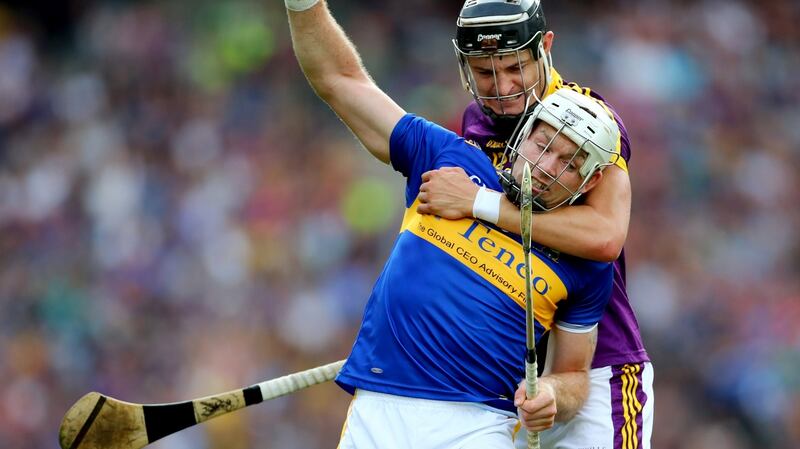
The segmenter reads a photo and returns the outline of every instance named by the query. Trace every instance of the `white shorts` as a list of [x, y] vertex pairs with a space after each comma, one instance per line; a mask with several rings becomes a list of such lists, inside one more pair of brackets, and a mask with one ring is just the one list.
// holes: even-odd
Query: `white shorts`
[[[558, 423], [551, 429], [540, 433], [541, 449], [584, 449], [588, 448], [609, 449], [650, 449], [654, 413], [653, 372], [651, 363], [646, 363], [619, 365], [590, 370], [590, 392], [586, 403], [572, 420], [564, 423]], [[525, 448], [525, 431], [523, 428], [517, 439], [517, 448]]]
[[357, 390], [349, 409], [339, 444], [338, 449], [513, 449], [514, 433], [520, 428], [518, 419], [512, 414], [507, 415], [479, 404], [430, 400], [396, 396], [362, 390]]

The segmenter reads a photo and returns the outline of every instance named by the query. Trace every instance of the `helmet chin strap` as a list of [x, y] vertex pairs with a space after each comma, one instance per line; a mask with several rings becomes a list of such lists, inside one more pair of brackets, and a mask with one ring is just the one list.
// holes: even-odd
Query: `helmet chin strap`
[[[500, 182], [507, 199], [513, 204], [518, 207], [520, 207], [521, 201], [521, 186], [513, 177], [510, 169], [500, 171]], [[547, 206], [541, 202], [541, 197], [537, 195], [532, 200], [533, 210], [539, 212], [545, 212], [549, 210]]]
[[512, 115], [502, 115], [498, 114], [493, 110], [482, 102], [478, 102], [484, 114], [491, 118], [494, 123], [497, 127], [499, 132], [506, 135], [512, 135], [524, 120], [525, 114], [523, 113]]
[[[542, 60], [544, 75], [545, 84], [542, 93], [543, 98], [546, 95], [551, 83], [552, 58], [552, 54], [545, 52], [543, 43], [544, 39], [542, 39], [538, 46], [539, 59]], [[536, 99], [539, 102], [541, 102], [542, 98], [538, 98], [538, 95]]]

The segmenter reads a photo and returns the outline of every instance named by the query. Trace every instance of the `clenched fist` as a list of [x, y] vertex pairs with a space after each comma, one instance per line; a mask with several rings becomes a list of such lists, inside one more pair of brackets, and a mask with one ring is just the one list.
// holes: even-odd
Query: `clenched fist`
[[420, 214], [431, 214], [447, 219], [458, 219], [472, 217], [473, 205], [479, 186], [474, 183], [461, 167], [445, 167], [429, 171], [422, 174], [422, 183], [418, 198], [421, 203], [417, 210]]

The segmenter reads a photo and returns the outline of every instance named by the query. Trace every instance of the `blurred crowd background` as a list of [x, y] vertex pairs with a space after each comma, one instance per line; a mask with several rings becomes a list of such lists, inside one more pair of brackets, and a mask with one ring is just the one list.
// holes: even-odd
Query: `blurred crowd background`
[[[0, 440], [6, 448], [55, 448], [58, 425], [68, 406], [91, 389], [138, 403], [179, 401], [235, 388], [346, 357], [358, 327], [362, 308], [396, 234], [402, 211], [402, 178], [369, 157], [306, 84], [292, 53], [282, 1], [104, 1], [0, 1]], [[800, 3], [793, 0], [587, 1], [545, 1], [545, 11], [556, 36], [553, 61], [564, 77], [600, 91], [620, 111], [632, 138], [633, 213], [627, 247], [629, 288], [655, 369], [656, 413], [653, 448], [800, 448], [800, 27]], [[461, 109], [472, 99], [461, 89], [451, 39], [461, 1], [331, 1], [333, 11], [358, 46], [375, 80], [405, 108], [459, 131]], [[331, 384], [235, 413], [155, 443], [158, 448], [244, 448], [319, 449], [335, 447], [350, 397]]]

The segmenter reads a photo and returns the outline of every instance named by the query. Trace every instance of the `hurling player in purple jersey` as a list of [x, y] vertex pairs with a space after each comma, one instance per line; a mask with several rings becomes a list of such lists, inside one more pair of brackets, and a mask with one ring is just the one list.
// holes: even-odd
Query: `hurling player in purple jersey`
[[551, 370], [540, 378], [538, 393], [528, 400], [519, 381], [524, 375], [526, 304], [525, 256], [518, 235], [477, 219], [446, 220], [417, 213], [423, 173], [441, 167], [460, 166], [482, 186], [496, 192], [503, 190], [502, 179], [512, 187], [519, 181], [525, 160], [532, 164], [535, 193], [544, 207], [565, 206], [600, 184], [603, 169], [620, 159], [618, 151], [619, 126], [603, 104], [570, 89], [560, 89], [535, 107], [508, 157], [510, 168], [502, 178], [481, 149], [448, 130], [407, 112], [377, 87], [364, 68], [357, 51], [332, 16], [324, 0], [286, 0], [294, 54], [315, 93], [330, 106], [371, 154], [400, 172], [406, 179], [405, 200], [406, 212], [394, 246], [368, 300], [355, 344], [335, 381], [353, 396], [339, 448], [425, 449], [510, 449], [521, 420], [534, 432], [550, 428], [557, 419], [565, 421], [579, 411], [589, 391], [589, 371], [596, 341], [596, 327], [609, 300], [613, 277], [612, 263], [556, 254], [541, 247], [532, 248], [530, 265], [535, 271], [531, 293], [536, 311], [535, 336], [550, 332], [558, 346], [547, 355]]
[[[629, 221], [631, 193], [627, 164], [631, 154], [628, 136], [620, 117], [594, 90], [564, 81], [552, 65], [551, 51], [555, 34], [547, 29], [540, 1], [468, 0], [459, 15], [455, 44], [463, 85], [476, 99], [464, 112], [462, 126], [463, 136], [481, 147], [499, 170], [505, 167], [504, 151], [522, 117], [539, 101], [558, 89], [567, 87], [602, 102], [615, 117], [621, 133], [618, 149], [622, 157], [617, 165], [608, 168], [601, 183], [573, 207], [561, 208], [552, 212], [536, 214], [532, 221], [533, 241], [568, 254], [599, 261], [614, 261], [614, 284], [611, 298], [599, 326], [598, 341], [591, 372], [592, 384], [589, 399], [577, 417], [542, 434], [543, 447], [576, 448], [596, 447], [617, 448], [650, 447], [653, 417], [653, 370], [642, 341], [637, 321], [627, 297], [625, 282], [625, 262], [623, 248]], [[506, 196], [477, 187], [460, 168], [443, 168], [423, 174], [425, 201], [418, 211], [452, 219], [471, 216], [493, 222], [504, 229], [516, 232], [520, 225], [518, 209]]]

